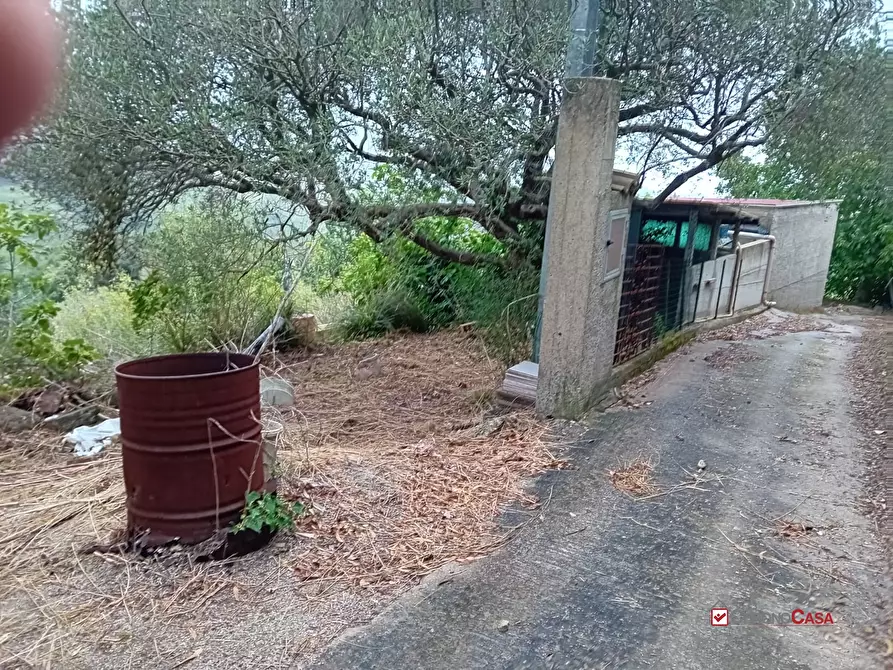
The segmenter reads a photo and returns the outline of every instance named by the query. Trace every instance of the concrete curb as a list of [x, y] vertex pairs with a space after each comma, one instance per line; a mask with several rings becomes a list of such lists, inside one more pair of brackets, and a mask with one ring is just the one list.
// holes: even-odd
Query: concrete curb
[[618, 400], [613, 394], [613, 389], [642, 374], [668, 355], [690, 342], [699, 335], [739, 323], [767, 311], [769, 307], [762, 305], [755, 308], [730, 316], [692, 324], [665, 337], [650, 349], [616, 368], [597, 399], [581, 416], [585, 417], [592, 412], [602, 412]]

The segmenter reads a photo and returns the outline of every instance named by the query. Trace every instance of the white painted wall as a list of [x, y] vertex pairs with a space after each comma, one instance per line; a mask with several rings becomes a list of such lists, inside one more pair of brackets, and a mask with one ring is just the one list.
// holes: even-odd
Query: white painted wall
[[738, 280], [738, 286], [732, 311], [735, 312], [759, 305], [761, 303], [764, 290], [770, 247], [769, 241], [765, 240], [741, 249], [739, 253], [741, 259]]
[[773, 266], [769, 282], [769, 300], [775, 301], [781, 309], [811, 309], [821, 306], [835, 234], [838, 214], [838, 201], [791, 203], [778, 206], [747, 206], [748, 212], [759, 217], [762, 225], [767, 226], [777, 241]]
[[[692, 313], [696, 310], [695, 317], [697, 321], [711, 319], [757, 306], [761, 303], [768, 265], [769, 247], [768, 241], [761, 241], [756, 244], [744, 248], [738, 253], [720, 257], [715, 260], [692, 266], [687, 277], [686, 285], [692, 290], [689, 312], [685, 316], [685, 323], [692, 321]], [[739, 282], [734, 305], [730, 306], [735, 279], [736, 263], [739, 253], [741, 258], [738, 278]]]
[[[728, 310], [734, 272], [736, 255], [730, 254], [692, 267], [688, 276], [687, 285], [691, 287], [693, 292], [690, 303], [692, 311], [696, 309], [696, 320], [710, 319], [714, 317], [717, 312], [717, 306], [720, 315], [726, 314]], [[686, 316], [685, 322], [690, 322], [692, 315], [691, 311]], [[703, 265], [703, 275], [701, 271]]]

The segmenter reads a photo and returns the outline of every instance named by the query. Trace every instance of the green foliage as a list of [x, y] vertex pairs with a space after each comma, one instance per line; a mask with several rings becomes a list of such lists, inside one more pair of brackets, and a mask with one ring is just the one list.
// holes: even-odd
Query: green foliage
[[508, 365], [530, 358], [532, 351], [532, 339], [537, 316], [539, 281], [538, 267], [528, 265], [510, 270], [492, 267], [484, 269], [472, 277], [464, 273], [454, 287], [459, 322], [472, 322], [476, 323], [493, 355]]
[[134, 283], [127, 275], [120, 275], [110, 285], [93, 287], [84, 281], [67, 291], [52, 322], [55, 333], [54, 337], [57, 342], [67, 339], [80, 339], [97, 352], [99, 358], [90, 369], [97, 374], [99, 382], [111, 383], [113, 366], [123, 361], [160, 352], [160, 344], [137, 332], [134, 326], [134, 311], [130, 296]]
[[837, 231], [825, 293], [830, 299], [876, 304], [885, 300], [885, 288], [893, 275], [893, 179], [893, 136], [886, 124], [893, 113], [893, 98], [888, 87], [879, 84], [887, 78], [887, 66], [876, 35], [870, 35], [866, 41], [852, 44], [845, 53], [836, 76], [823, 81], [821, 94], [802, 104], [797, 124], [773, 137], [765, 148], [765, 159], [760, 163], [741, 157], [725, 162], [719, 171], [730, 194], [736, 197], [766, 197], [814, 200], [841, 199]]
[[294, 314], [309, 313], [315, 315], [318, 323], [323, 324], [331, 324], [340, 321], [353, 305], [349, 297], [343, 293], [329, 292], [322, 294], [316, 291], [310, 283], [300, 281], [293, 291], [290, 301], [292, 305]]
[[344, 226], [325, 225], [317, 236], [315, 244], [312, 248], [312, 257], [306, 267], [302, 278], [313, 292], [319, 295], [340, 293], [344, 291], [343, 282], [343, 269], [351, 263], [355, 255], [355, 244], [362, 244], [362, 239], [372, 246], [371, 240]]
[[58, 342], [53, 336], [52, 319], [58, 312], [58, 307], [50, 299], [30, 305], [21, 310], [20, 318], [3, 347], [6, 353], [0, 366], [0, 395], [14, 395], [16, 391], [45, 384], [47, 380], [62, 381], [77, 377], [85, 366], [99, 357], [97, 351], [81, 338], [67, 338]]
[[0, 245], [9, 252], [15, 254], [20, 260], [34, 267], [38, 266], [34, 252], [34, 248], [27, 241], [42, 240], [50, 233], [56, 230], [55, 222], [48, 216], [37, 214], [26, 214], [5, 204], [0, 204]]
[[[212, 185], [239, 193], [281, 194], [307, 211], [314, 225], [333, 221], [376, 236], [401, 235], [449, 260], [457, 250], [433, 244], [417, 228], [428, 217], [446, 214], [474, 219], [487, 235], [517, 244], [529, 222], [541, 226], [548, 208], [552, 160], [563, 96], [571, 3], [550, 0], [435, 3], [399, 0], [360, 3], [307, 0], [300, 2], [220, 2], [216, 0], [62, 0], [52, 4], [66, 35], [65, 75], [54, 109], [36, 133], [11, 152], [9, 174], [86, 219], [99, 240], [112, 240], [188, 190]], [[709, 165], [761, 141], [766, 133], [796, 122], [803, 101], [817, 97], [816, 83], [834, 64], [840, 51], [867, 33], [877, 0], [812, 3], [656, 0], [607, 3], [600, 22], [597, 71], [620, 82], [624, 152], [641, 167], [677, 170], [683, 181], [704, 158]], [[387, 165], [376, 178], [387, 198], [366, 187], [370, 164]]]
[[397, 277], [397, 266], [380, 247], [364, 234], [352, 240], [349, 245], [348, 261], [341, 267], [340, 272], [333, 286], [349, 295], [353, 300], [359, 304], [369, 301], [377, 294], [390, 285]]
[[[340, 335], [348, 340], [375, 337], [394, 330], [421, 332], [473, 321], [484, 331], [497, 354], [508, 362], [528, 355], [535, 316], [539, 270], [521, 254], [516, 254], [517, 263], [509, 265], [509, 249], [472, 220], [461, 217], [431, 216], [415, 221], [414, 230], [439, 245], [460, 251], [488, 255], [503, 262], [472, 265], [452, 263], [429, 253], [400, 234], [392, 234], [377, 242], [364, 235], [351, 234], [340, 229], [323, 234], [311, 263], [309, 273], [318, 290], [327, 297], [343, 294], [350, 298], [352, 306], [338, 321]], [[426, 180], [410, 177], [390, 166], [378, 166], [366, 188], [365, 198], [374, 202], [395, 205], [440, 196]]]
[[0, 204], [0, 244], [6, 253], [6, 264], [0, 277], [0, 308], [5, 318], [5, 326], [0, 345], [0, 395], [10, 396], [23, 389], [42, 384], [47, 380], [59, 381], [77, 377], [85, 365], [96, 359], [98, 353], [81, 338], [54, 338], [52, 321], [59, 311], [58, 306], [48, 297], [52, 287], [39, 268], [43, 250], [41, 241], [55, 230], [55, 223], [47, 216], [22, 213]]
[[128, 292], [131, 305], [132, 319], [132, 325], [135, 331], [143, 330], [158, 317], [159, 317], [170, 304], [171, 288], [166, 284], [157, 270], [152, 270], [147, 277], [136, 285], [131, 287]]
[[[474, 322], [485, 334], [496, 355], [506, 362], [513, 362], [530, 356], [530, 345], [536, 314], [539, 275], [536, 267], [529, 265], [513, 268], [495, 265], [467, 266], [443, 261], [402, 240], [383, 245], [376, 245], [362, 238], [354, 245], [355, 255], [340, 277], [340, 285], [353, 300], [354, 306], [339, 323], [342, 336], [348, 339], [359, 339], [377, 336], [395, 330], [419, 332], [446, 327], [459, 323]], [[460, 224], [470, 228], [475, 224], [461, 219]], [[467, 239], [473, 239], [477, 231], [471, 230]]]
[[395, 331], [425, 332], [431, 329], [431, 325], [419, 307], [407, 294], [392, 288], [370, 296], [356, 305], [344, 315], [338, 324], [338, 331], [342, 338], [349, 340], [371, 338]]
[[799, 154], [773, 152], [764, 163], [758, 164], [743, 158], [728, 162], [721, 172], [733, 196], [783, 198], [811, 200], [841, 198], [837, 228], [826, 287], [826, 295], [830, 299], [874, 305], [886, 300], [886, 285], [893, 276], [893, 195], [879, 183], [881, 164], [867, 154], [839, 156], [806, 172], [804, 163], [796, 161]]
[[14, 321], [17, 309], [24, 303], [29, 302], [32, 297], [41, 295], [49, 286], [42, 274], [33, 271], [40, 265], [39, 259], [43, 251], [40, 243], [48, 235], [56, 230], [54, 221], [47, 216], [35, 214], [26, 214], [5, 204], [0, 204], [0, 247], [5, 252], [0, 260], [0, 307], [5, 307], [4, 314], [9, 328]]
[[274, 254], [275, 243], [264, 236], [263, 228], [247, 205], [232, 201], [220, 202], [207, 201], [165, 216], [159, 230], [150, 234], [147, 241], [146, 262], [152, 271], [130, 291], [135, 331], [160, 342], [165, 350], [178, 352], [200, 350], [229, 343], [241, 346], [249, 342], [269, 324], [284, 294], [281, 285], [281, 256]]
[[275, 531], [292, 528], [297, 520], [304, 512], [304, 506], [298, 502], [289, 504], [274, 494], [251, 491], [246, 496], [246, 504], [240, 520], [233, 528], [237, 532], [247, 530], [260, 532], [265, 528]]

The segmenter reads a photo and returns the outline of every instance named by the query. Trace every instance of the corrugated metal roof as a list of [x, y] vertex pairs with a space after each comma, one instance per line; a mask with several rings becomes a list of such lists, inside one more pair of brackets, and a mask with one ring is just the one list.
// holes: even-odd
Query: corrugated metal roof
[[711, 204], [724, 205], [755, 206], [775, 206], [788, 204], [813, 204], [805, 201], [774, 199], [746, 199], [724, 198], [683, 198], [670, 197], [666, 201], [683, 204]]
[[713, 205], [745, 207], [779, 207], [802, 206], [821, 204], [830, 204], [842, 202], [839, 200], [810, 201], [798, 200], [772, 199], [763, 199], [757, 198], [749, 199], [721, 198], [711, 197], [699, 198], [669, 197], [666, 202], [670, 202], [678, 204], [699, 205]]

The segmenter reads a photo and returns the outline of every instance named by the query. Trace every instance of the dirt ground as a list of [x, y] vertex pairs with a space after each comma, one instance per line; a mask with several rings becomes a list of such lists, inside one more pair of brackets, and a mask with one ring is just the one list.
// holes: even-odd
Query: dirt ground
[[269, 357], [264, 373], [294, 382], [296, 406], [268, 414], [284, 428], [279, 437], [279, 491], [284, 498], [303, 502], [309, 512], [293, 531], [283, 531], [265, 549], [245, 557], [219, 562], [201, 562], [189, 548], [171, 547], [144, 558], [109, 547], [125, 527], [120, 447], [91, 459], [75, 459], [58, 435], [38, 432], [0, 439], [0, 668], [214, 668], [284, 668], [307, 663], [336, 636], [370, 620], [388, 604], [438, 567], [478, 560], [502, 545], [513, 533], [496, 522], [505, 508], [535, 509], [540, 501], [524, 485], [531, 476], [563, 465], [549, 451], [544, 437], [547, 427], [527, 412], [501, 413], [493, 408], [493, 396], [504, 370], [472, 333], [456, 331], [434, 335], [403, 337]]

